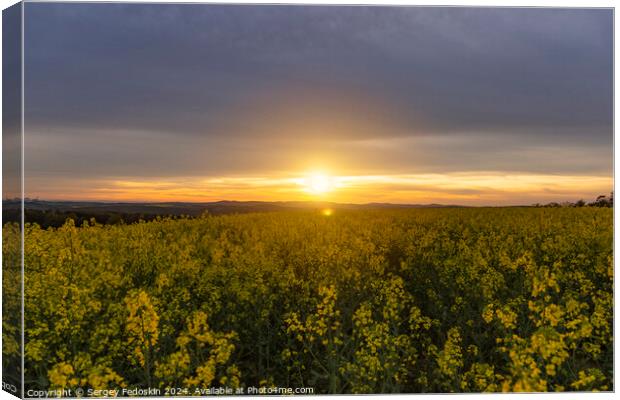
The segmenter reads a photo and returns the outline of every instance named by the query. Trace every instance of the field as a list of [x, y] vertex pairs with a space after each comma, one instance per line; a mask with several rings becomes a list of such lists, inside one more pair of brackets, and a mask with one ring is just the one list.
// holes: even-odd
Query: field
[[[377, 210], [324, 212], [312, 211], [261, 213], [158, 220], [128, 225], [73, 224], [70, 219], [62, 228], [44, 230], [30, 223], [25, 227], [25, 337], [26, 389], [71, 388], [180, 388], [192, 394], [196, 388], [265, 386], [314, 388], [314, 393], [365, 393], [612, 390], [613, 234], [612, 209], [588, 208], [506, 208]], [[14, 252], [5, 236], [5, 261]], [[6, 225], [4, 236], [17, 226]]]

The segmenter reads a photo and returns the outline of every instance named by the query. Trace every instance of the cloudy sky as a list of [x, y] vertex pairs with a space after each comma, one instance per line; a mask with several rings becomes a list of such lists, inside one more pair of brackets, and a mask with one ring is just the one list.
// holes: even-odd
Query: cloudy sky
[[44, 199], [83, 199], [139, 201], [296, 200], [318, 199], [361, 203], [379, 201], [407, 203], [431, 202], [478, 205], [523, 204], [593, 198], [612, 190], [612, 10], [382, 7], [65, 4], [25, 4], [25, 86], [26, 196]]

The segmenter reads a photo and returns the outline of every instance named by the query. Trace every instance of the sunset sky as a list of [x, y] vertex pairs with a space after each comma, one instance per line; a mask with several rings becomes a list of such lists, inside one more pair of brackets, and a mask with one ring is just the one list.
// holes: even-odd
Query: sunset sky
[[322, 200], [359, 203], [376, 202], [482, 205], [532, 204], [537, 202], [589, 200], [612, 191], [612, 10], [383, 7], [151, 5], [29, 3], [25, 4], [25, 195], [42, 199], [152, 201], [279, 200]]

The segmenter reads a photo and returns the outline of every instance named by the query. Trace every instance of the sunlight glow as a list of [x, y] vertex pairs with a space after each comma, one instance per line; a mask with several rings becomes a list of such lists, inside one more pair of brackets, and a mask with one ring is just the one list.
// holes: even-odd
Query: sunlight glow
[[314, 194], [325, 194], [333, 189], [333, 184], [332, 180], [328, 175], [321, 173], [314, 173], [307, 178], [306, 178], [304, 183], [306, 187], [306, 190]]
[[[607, 176], [585, 175], [558, 175], [479, 172], [435, 174], [338, 175], [327, 174], [325, 169], [317, 169], [312, 173], [295, 173], [267, 176], [224, 176], [204, 178], [186, 177], [177, 177], [165, 179], [115, 178], [95, 180], [91, 179], [80, 180], [72, 179], [61, 180], [29, 179], [30, 186], [39, 188], [40, 192], [30, 192], [29, 197], [38, 197], [50, 200], [81, 200], [135, 202], [160, 202], [177, 201], [204, 202], [226, 200], [249, 201], [308, 201], [327, 200], [338, 203], [382, 203], [425, 204], [432, 203], [470, 205], [526, 205], [536, 203], [575, 201], [582, 198], [588, 201], [613, 190], [613, 178]], [[89, 190], [75, 190], [76, 183]]]

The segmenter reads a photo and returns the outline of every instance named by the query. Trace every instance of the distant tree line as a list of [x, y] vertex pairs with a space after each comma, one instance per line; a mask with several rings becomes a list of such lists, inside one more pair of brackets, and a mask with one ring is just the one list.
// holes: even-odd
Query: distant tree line
[[[44, 229], [51, 227], [57, 228], [62, 226], [68, 219], [72, 219], [77, 226], [81, 226], [85, 222], [89, 222], [93, 220], [100, 224], [106, 225], [129, 224], [136, 223], [140, 221], [148, 222], [156, 219], [162, 217], [178, 218], [183, 217], [189, 218], [191, 216], [185, 215], [162, 213], [154, 213], [109, 211], [94, 211], [60, 210], [50, 209], [46, 210], [32, 209], [27, 208], [24, 213], [25, 223], [35, 223]], [[591, 202], [587, 202], [582, 199], [575, 202], [552, 202], [545, 204], [536, 203], [531, 206], [536, 207], [613, 207], [613, 191], [609, 196], [601, 195]], [[21, 222], [21, 214], [19, 208], [3, 208], [3, 223], [10, 222]]]
[[[63, 225], [69, 218], [74, 221], [76, 226], [81, 226], [85, 222], [89, 222], [94, 219], [97, 223], [107, 225], [126, 224], [130, 224], [142, 221], [151, 221], [159, 217], [169, 216], [164, 215], [145, 213], [115, 212], [116, 211], [94, 212], [71, 211], [55, 210], [40, 210], [26, 209], [24, 213], [25, 223], [36, 223], [44, 229], [51, 227], [57, 228]], [[9, 209], [3, 211], [3, 222], [19, 222], [21, 219], [20, 209]]]
[[545, 204], [536, 203], [532, 206], [537, 207], [606, 207], [608, 208], [613, 207], [613, 192], [611, 192], [610, 196], [603, 195], [599, 195], [595, 200], [589, 203], [581, 199], [573, 203], [571, 202], [564, 202], [560, 203], [556, 202], [552, 202]]

